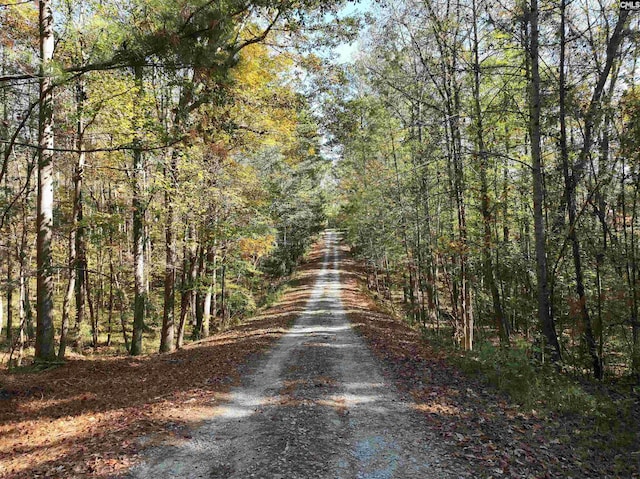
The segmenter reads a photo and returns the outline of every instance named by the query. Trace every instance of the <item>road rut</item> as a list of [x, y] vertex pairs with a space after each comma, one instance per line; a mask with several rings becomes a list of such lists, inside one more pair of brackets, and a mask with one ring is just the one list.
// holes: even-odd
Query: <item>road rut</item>
[[142, 463], [132, 471], [130, 477], [143, 479], [160, 478], [204, 478], [237, 479], [253, 478], [296, 479], [327, 478], [390, 479], [395, 478], [414, 479], [463, 477], [467, 475], [447, 456], [436, 437], [413, 407], [411, 401], [401, 396], [383, 375], [381, 367], [364, 342], [351, 328], [341, 301], [339, 238], [336, 232], [326, 231], [323, 262], [304, 312], [270, 352], [257, 362], [241, 386], [232, 391], [231, 399], [186, 442], [148, 449]]

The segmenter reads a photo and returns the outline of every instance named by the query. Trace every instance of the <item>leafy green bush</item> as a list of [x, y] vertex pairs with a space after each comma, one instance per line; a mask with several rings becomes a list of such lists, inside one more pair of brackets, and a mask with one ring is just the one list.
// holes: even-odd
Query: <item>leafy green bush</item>
[[516, 402], [529, 409], [542, 407], [547, 409], [565, 413], [578, 413], [595, 412], [598, 407], [598, 402], [595, 396], [586, 391], [580, 384], [559, 372], [551, 364], [541, 364], [531, 358], [529, 350], [519, 345], [514, 345], [509, 348], [502, 348], [496, 347], [489, 343], [482, 343], [476, 351], [461, 355], [457, 361], [460, 368], [466, 372], [480, 374], [491, 384], [501, 391], [505, 392]]

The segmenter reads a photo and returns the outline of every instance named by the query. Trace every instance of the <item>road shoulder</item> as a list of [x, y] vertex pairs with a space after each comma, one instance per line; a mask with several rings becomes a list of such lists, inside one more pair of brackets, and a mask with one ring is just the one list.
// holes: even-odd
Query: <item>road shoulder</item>
[[0, 374], [0, 476], [4, 478], [45, 477], [52, 478], [113, 477], [125, 472], [140, 459], [141, 450], [166, 442], [186, 440], [209, 417], [219, 404], [226, 401], [231, 387], [238, 384], [249, 367], [282, 336], [305, 307], [318, 270], [322, 265], [323, 243], [314, 246], [305, 263], [300, 266], [277, 304], [239, 326], [189, 345], [182, 350], [171, 354], [74, 360], [55, 370], [37, 374]]
[[595, 466], [590, 464], [588, 458], [580, 457], [576, 446], [558, 441], [559, 434], [571, 434], [569, 422], [565, 426], [559, 416], [524, 411], [506, 397], [476, 378], [468, 377], [452, 366], [445, 353], [431, 347], [419, 332], [393, 315], [368, 292], [363, 267], [349, 255], [347, 246], [343, 245], [343, 303], [354, 328], [364, 339], [383, 365], [384, 373], [396, 386], [401, 393], [413, 399], [415, 406], [451, 456], [459, 459], [480, 477], [508, 478], [585, 477], [617, 477], [613, 471], [603, 471], [603, 465]]

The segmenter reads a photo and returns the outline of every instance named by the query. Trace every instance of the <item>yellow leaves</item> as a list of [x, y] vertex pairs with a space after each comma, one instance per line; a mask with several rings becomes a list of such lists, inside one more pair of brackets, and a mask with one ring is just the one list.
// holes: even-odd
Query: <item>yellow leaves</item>
[[250, 259], [248, 258], [258, 259], [266, 255], [272, 251], [275, 245], [275, 235], [270, 234], [269, 234], [255, 238], [241, 238], [238, 243], [238, 249], [243, 259]]
[[27, 3], [12, 6], [9, 8], [0, 9], [0, 43], [9, 50], [7, 53], [13, 57], [20, 56], [28, 54], [28, 52], [20, 52], [21, 48], [14, 48], [16, 42], [25, 46], [29, 49], [37, 48], [38, 40], [38, 11], [37, 6]]
[[264, 45], [252, 45], [243, 50], [241, 58], [233, 73], [235, 84], [233, 93], [237, 100], [230, 112], [237, 124], [246, 129], [244, 148], [248, 150], [255, 148], [256, 144], [266, 146], [282, 145], [285, 150], [291, 145], [297, 125], [296, 94], [286, 83], [285, 77], [292, 64], [292, 60], [288, 55], [271, 53]]

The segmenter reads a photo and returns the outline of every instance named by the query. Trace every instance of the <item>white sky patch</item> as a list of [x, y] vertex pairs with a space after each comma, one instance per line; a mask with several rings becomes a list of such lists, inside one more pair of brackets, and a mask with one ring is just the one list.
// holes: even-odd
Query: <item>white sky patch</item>
[[[333, 49], [336, 56], [335, 62], [341, 64], [352, 63], [355, 59], [360, 47], [360, 39], [357, 39], [350, 43], [344, 42]], [[363, 15], [372, 11], [373, 6], [372, 3], [373, 0], [359, 0], [358, 3], [350, 3], [338, 12], [338, 18], [343, 18], [352, 15]]]

